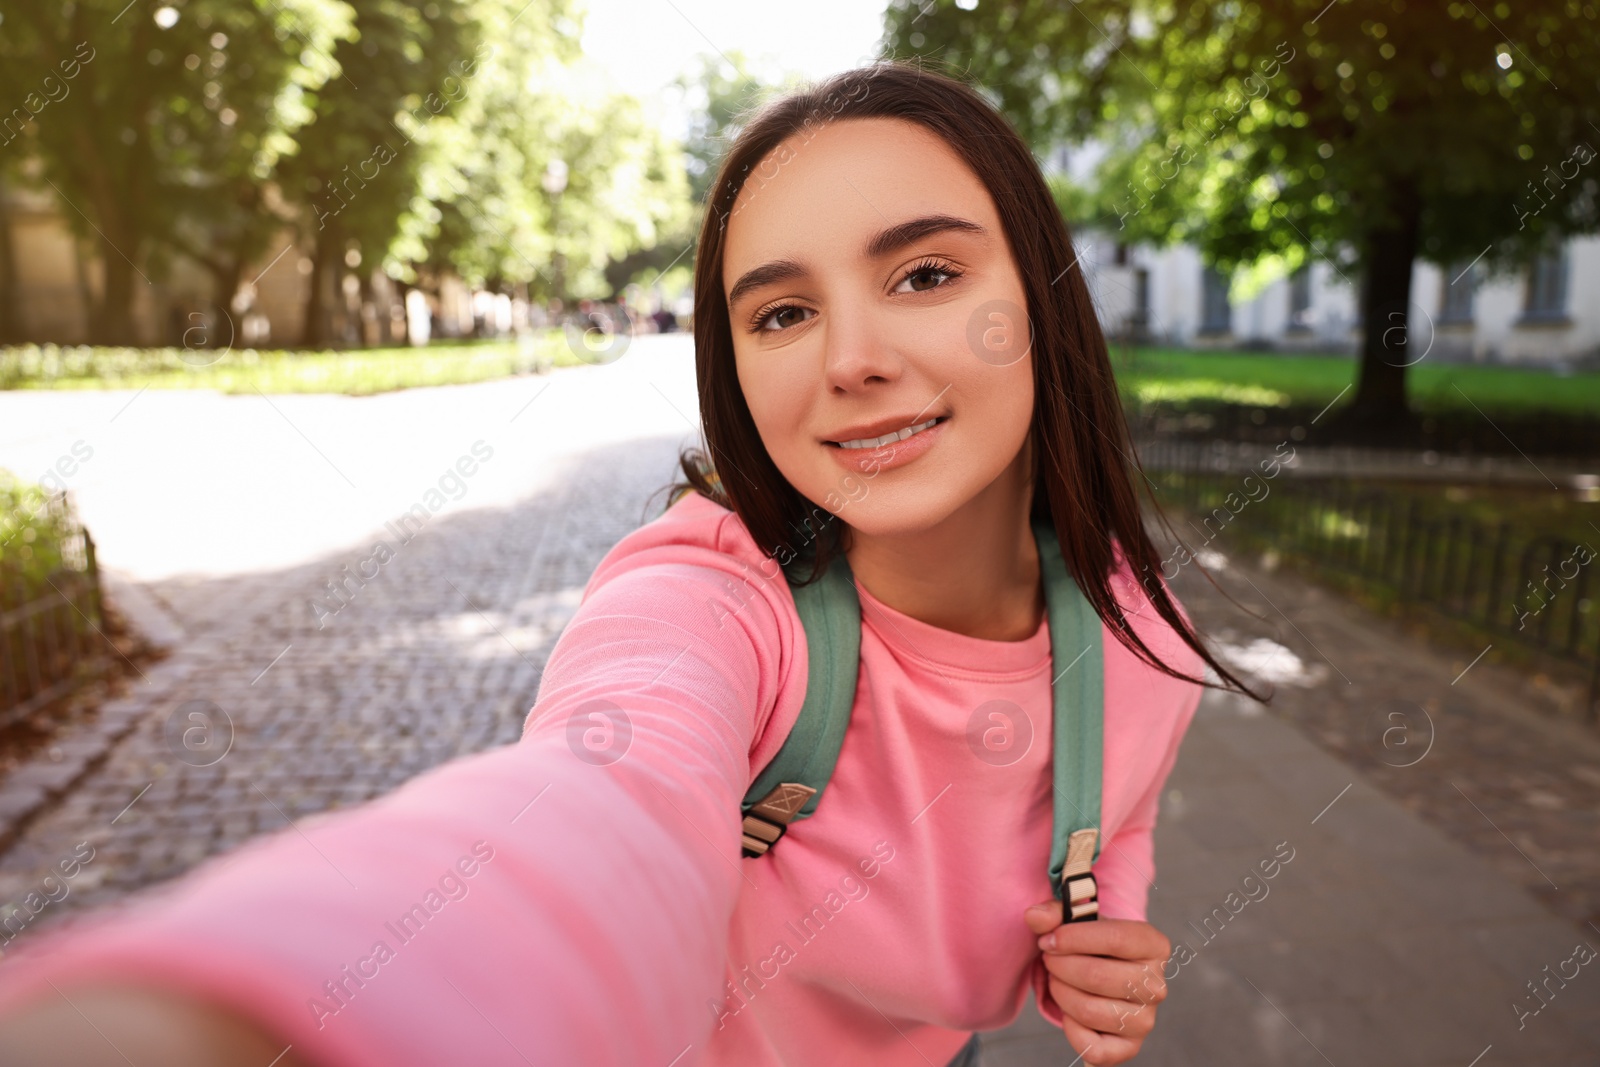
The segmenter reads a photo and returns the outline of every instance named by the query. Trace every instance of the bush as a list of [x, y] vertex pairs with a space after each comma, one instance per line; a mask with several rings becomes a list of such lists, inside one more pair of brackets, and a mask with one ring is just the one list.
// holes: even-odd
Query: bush
[[17, 479], [12, 473], [0, 468], [0, 605], [15, 606], [14, 601], [25, 601], [49, 586], [47, 579], [63, 569], [83, 569], [82, 540], [77, 520], [64, 494], [51, 495], [43, 487]]

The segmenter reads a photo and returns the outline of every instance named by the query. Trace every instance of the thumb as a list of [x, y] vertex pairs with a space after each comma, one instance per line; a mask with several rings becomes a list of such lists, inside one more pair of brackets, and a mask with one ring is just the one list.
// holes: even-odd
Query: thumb
[[1063, 911], [1061, 902], [1053, 898], [1031, 906], [1024, 911], [1024, 918], [1027, 925], [1033, 933], [1041, 935], [1055, 929], [1062, 924]]

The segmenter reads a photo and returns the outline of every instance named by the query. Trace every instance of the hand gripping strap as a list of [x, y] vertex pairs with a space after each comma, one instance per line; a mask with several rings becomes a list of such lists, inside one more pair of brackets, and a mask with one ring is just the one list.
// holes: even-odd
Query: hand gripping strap
[[1090, 868], [1098, 856], [1103, 744], [1103, 665], [1102, 626], [1098, 615], [1066, 569], [1056, 535], [1049, 523], [1034, 519], [1033, 525], [1046, 593], [1052, 656], [1054, 797], [1053, 834], [1049, 873], [1053, 894], [1064, 903], [1064, 922], [1092, 919], [1098, 914], [1097, 884]]
[[854, 702], [860, 655], [860, 604], [848, 565], [841, 553], [821, 577], [807, 585], [790, 587], [806, 636], [808, 651], [808, 678], [804, 701], [796, 722], [776, 756], [753, 781], [742, 802], [744, 857], [762, 856], [781, 837], [790, 822], [813, 814], [833, 773]]

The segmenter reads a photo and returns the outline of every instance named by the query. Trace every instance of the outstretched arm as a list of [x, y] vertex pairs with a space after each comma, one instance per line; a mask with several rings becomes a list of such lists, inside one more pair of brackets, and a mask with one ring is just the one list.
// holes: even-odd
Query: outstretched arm
[[[53, 1019], [63, 1042], [91, 1029], [71, 1003], [93, 983], [165, 991], [172, 1028], [214, 1026], [214, 1039], [254, 1049], [265, 1036], [273, 1049], [322, 1067], [491, 1062], [669, 1063], [707, 1039], [713, 1019], [705, 1004], [722, 987], [729, 919], [740, 887], [738, 803], [747, 782], [750, 743], [771, 713], [791, 664], [776, 652], [793, 640], [774, 588], [750, 588], [737, 563], [714, 551], [639, 552], [595, 581], [551, 656], [521, 743], [451, 761], [355, 810], [318, 816], [213, 860], [120, 913], [93, 916], [65, 930], [44, 932], [0, 964], [0, 1049], [34, 1040]], [[104, 992], [88, 1002], [110, 1020], [126, 1001]], [[219, 1011], [189, 1015], [194, 1003], [214, 1004]], [[7, 1063], [58, 1063], [12, 1056]]]
[[126, 1063], [160, 1063], [167, 1067], [212, 1067], [217, 1063], [270, 1064], [274, 1067], [311, 1067], [291, 1051], [280, 1056], [286, 1043], [226, 1009], [178, 993], [131, 985], [76, 986], [61, 994], [53, 993], [27, 1010], [8, 1017], [0, 1027], [0, 1063], [37, 1067], [126, 1067]]

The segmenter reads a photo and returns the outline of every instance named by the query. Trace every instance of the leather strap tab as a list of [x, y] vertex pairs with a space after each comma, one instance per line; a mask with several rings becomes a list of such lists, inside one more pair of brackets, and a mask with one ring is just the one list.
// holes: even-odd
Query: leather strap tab
[[782, 782], [759, 801], [748, 809], [747, 813], [759, 816], [769, 821], [785, 826], [790, 823], [805, 804], [818, 790], [797, 782]]
[[1063, 876], [1072, 876], [1089, 872], [1095, 855], [1095, 849], [1099, 831], [1095, 828], [1086, 828], [1072, 832], [1069, 836], [1066, 860], [1063, 869]]
[[742, 854], [749, 859], [762, 856], [782, 837], [789, 824], [805, 804], [818, 791], [802, 783], [784, 782], [775, 787], [764, 797], [746, 811], [743, 821]]
[[1069, 906], [1065, 913], [1064, 922], [1081, 921], [1096, 918], [1098, 914], [1098, 883], [1091, 869], [1099, 831], [1095, 827], [1075, 831], [1069, 836], [1066, 860], [1062, 876], [1063, 901]]

